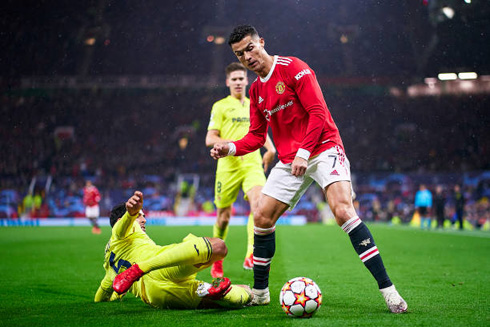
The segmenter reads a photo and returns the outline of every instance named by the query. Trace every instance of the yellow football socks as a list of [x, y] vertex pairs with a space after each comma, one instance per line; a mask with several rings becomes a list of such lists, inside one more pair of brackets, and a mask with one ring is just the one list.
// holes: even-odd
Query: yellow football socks
[[213, 227], [213, 237], [223, 239], [221, 240], [225, 240], [227, 236], [229, 228], [228, 225], [223, 229], [219, 228], [219, 227], [216, 223]]
[[215, 301], [220, 305], [224, 307], [231, 308], [239, 308], [248, 304], [251, 300], [252, 295], [250, 291], [241, 286], [237, 285], [232, 285], [230, 291], [220, 300]]

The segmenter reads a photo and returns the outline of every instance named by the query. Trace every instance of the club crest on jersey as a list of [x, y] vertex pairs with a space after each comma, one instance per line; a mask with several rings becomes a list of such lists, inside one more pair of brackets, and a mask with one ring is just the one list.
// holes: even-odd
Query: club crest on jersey
[[281, 81], [277, 83], [275, 87], [277, 93], [279, 94], [283, 94], [285, 90], [285, 84]]

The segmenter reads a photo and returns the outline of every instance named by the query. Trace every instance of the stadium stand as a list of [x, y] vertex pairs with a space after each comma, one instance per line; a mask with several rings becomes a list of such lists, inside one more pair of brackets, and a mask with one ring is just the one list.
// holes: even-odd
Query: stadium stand
[[[2, 113], [7, 119], [1, 121], [2, 153], [7, 154], [0, 159], [1, 191], [0, 216], [14, 218], [23, 214], [22, 203], [30, 187], [43, 195], [43, 208], [30, 212], [31, 217], [83, 217], [81, 192], [85, 178], [93, 179], [103, 195], [102, 214], [106, 216], [111, 206], [123, 200], [135, 188], [143, 189], [149, 197], [149, 210], [172, 212], [177, 190], [176, 179], [177, 174], [197, 173], [200, 177], [200, 186], [196, 196], [196, 214], [202, 214], [202, 205], [212, 200], [215, 163], [209, 156], [204, 141], [210, 106], [226, 89], [202, 89], [115, 90], [39, 90], [33, 94], [2, 96]], [[448, 192], [455, 183], [464, 183], [469, 205], [468, 214], [476, 225], [481, 215], [477, 213], [485, 209], [485, 198], [489, 198], [488, 177], [484, 172], [490, 169], [488, 159], [488, 99], [484, 97], [462, 97], [402, 99], [385, 94], [367, 94], [342, 90], [330, 95], [328, 85], [324, 87], [332, 113], [338, 122], [352, 166], [356, 193], [362, 216], [372, 220], [390, 220], [392, 216], [399, 215], [403, 221], [409, 221], [413, 211], [413, 197], [418, 184], [424, 182], [432, 189], [441, 183]], [[308, 193], [292, 213], [305, 214], [311, 221], [320, 220], [318, 205], [322, 197], [314, 191]], [[238, 214], [246, 214], [245, 203], [239, 200], [235, 209]], [[450, 215], [452, 202], [448, 200], [448, 215]], [[183, 138], [187, 142], [185, 149], [180, 142]]]
[[[262, 5], [218, 2], [212, 5], [188, 0], [173, 2], [114, 3], [109, 1], [71, 3], [55, 0], [50, 3], [49, 15], [39, 15], [46, 9], [41, 2], [27, 6], [11, 0], [0, 13], [0, 25], [6, 32], [3, 41], [4, 57], [0, 66], [0, 138], [0, 217], [15, 218], [22, 216], [57, 217], [82, 216], [81, 191], [84, 179], [91, 178], [102, 192], [101, 214], [106, 216], [111, 206], [127, 198], [129, 191], [138, 188], [146, 190], [151, 210], [172, 213], [179, 186], [175, 184], [179, 174], [198, 174], [200, 179], [195, 214], [208, 212], [213, 190], [215, 164], [204, 145], [204, 137], [212, 103], [227, 94], [218, 79], [227, 63], [235, 59], [225, 44], [210, 43], [208, 36], [224, 36], [236, 19], [255, 15]], [[468, 200], [468, 215], [475, 225], [483, 216], [488, 218], [490, 114], [489, 92], [410, 97], [406, 88], [449, 67], [479, 69], [479, 74], [489, 74], [489, 43], [488, 4], [482, 2], [471, 6], [474, 13], [466, 12], [450, 21], [435, 21], [434, 10], [416, 2], [404, 4], [359, 2], [353, 7], [347, 2], [325, 2], [313, 12], [289, 11], [287, 2], [272, 0], [270, 6], [284, 8], [272, 14], [279, 23], [260, 26], [275, 53], [297, 56], [306, 60], [317, 73], [329, 107], [339, 127], [352, 167], [358, 203], [363, 216], [373, 220], [389, 220], [395, 211], [407, 222], [413, 213], [413, 197], [418, 183], [423, 182], [432, 190], [441, 183], [448, 192], [456, 182], [463, 184]], [[306, 214], [311, 221], [320, 220], [321, 194], [313, 189], [301, 201], [294, 212]], [[246, 214], [242, 200], [234, 206], [238, 214]], [[462, 46], [468, 38], [479, 47]], [[307, 23], [291, 17], [308, 15]], [[35, 195], [43, 203], [36, 208]], [[405, 15], [408, 10], [417, 14]]]

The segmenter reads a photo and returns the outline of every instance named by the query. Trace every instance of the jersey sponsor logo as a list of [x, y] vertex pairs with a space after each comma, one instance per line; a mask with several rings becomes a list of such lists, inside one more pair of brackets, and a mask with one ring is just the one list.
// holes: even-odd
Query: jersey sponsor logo
[[251, 120], [247, 117], [233, 117], [232, 119], [232, 123], [243, 123], [245, 122], [247, 123]]
[[283, 110], [293, 105], [293, 101], [291, 100], [285, 104], [279, 105], [273, 109], [271, 110], [264, 109], [264, 114], [267, 121], [270, 121], [271, 116], [275, 113], [281, 110]]
[[334, 170], [329, 174], [332, 175], [339, 176], [340, 174], [336, 171], [338, 170]]
[[297, 80], [301, 79], [304, 75], [311, 74], [311, 73], [310, 69], [305, 69], [303, 70], [296, 75], [295, 78]]
[[285, 84], [281, 81], [277, 83], [275, 87], [277, 93], [279, 94], [283, 94], [285, 90]]
[[259, 98], [258, 102], [259, 104], [263, 102], [264, 100], [260, 95]]

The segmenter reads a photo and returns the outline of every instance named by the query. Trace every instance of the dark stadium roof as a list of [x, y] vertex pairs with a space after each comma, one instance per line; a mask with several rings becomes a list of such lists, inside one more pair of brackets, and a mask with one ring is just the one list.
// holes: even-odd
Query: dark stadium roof
[[[480, 74], [490, 74], [490, 5], [488, 1], [453, 0], [449, 1], [386, 1], [378, 2], [366, 0], [320, 1], [252, 1], [220, 0], [211, 2], [190, 0], [168, 1], [118, 1], [112, 0], [92, 1], [28, 1], [10, 0], [3, 4], [0, 13], [2, 52], [0, 76], [14, 77], [30, 75], [147, 75], [192, 74], [199, 75], [220, 74], [224, 63], [235, 60], [226, 43], [220, 45], [213, 42], [217, 36], [226, 37], [233, 26], [242, 23], [252, 23], [265, 38], [269, 53], [298, 56], [306, 60], [321, 76], [373, 76], [422, 77], [449, 70], [476, 71]], [[454, 12], [451, 19], [443, 9], [446, 5]]]

